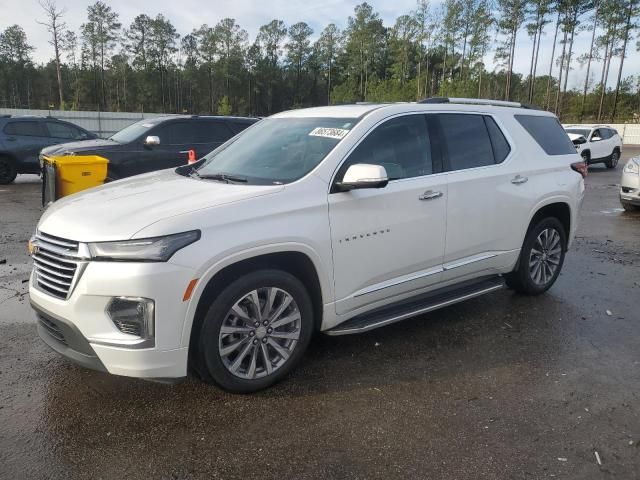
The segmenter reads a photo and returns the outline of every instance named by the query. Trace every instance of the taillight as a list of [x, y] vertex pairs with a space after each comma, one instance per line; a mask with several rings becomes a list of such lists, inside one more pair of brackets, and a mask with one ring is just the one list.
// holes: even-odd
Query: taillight
[[587, 175], [588, 171], [588, 164], [584, 161], [580, 162], [576, 162], [571, 164], [571, 169], [579, 173], [584, 179]]

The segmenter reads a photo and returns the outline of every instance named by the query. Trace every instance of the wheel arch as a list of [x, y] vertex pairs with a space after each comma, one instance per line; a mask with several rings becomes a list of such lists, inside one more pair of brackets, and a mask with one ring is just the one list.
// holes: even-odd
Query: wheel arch
[[290, 246], [286, 247], [282, 246], [271, 251], [246, 252], [234, 255], [212, 266], [200, 279], [190, 303], [184, 325], [181, 344], [187, 346], [192, 351], [191, 346], [211, 300], [229, 283], [240, 276], [259, 269], [276, 269], [285, 271], [293, 275], [301, 281], [308, 290], [313, 304], [315, 329], [319, 330], [322, 323], [324, 303], [330, 294], [316, 255], [302, 246]]
[[554, 217], [558, 219], [564, 228], [567, 239], [569, 239], [571, 234], [571, 230], [574, 221], [573, 217], [573, 213], [568, 199], [558, 198], [554, 198], [536, 206], [531, 215], [525, 235], [530, 231], [532, 227], [542, 219], [548, 217]]

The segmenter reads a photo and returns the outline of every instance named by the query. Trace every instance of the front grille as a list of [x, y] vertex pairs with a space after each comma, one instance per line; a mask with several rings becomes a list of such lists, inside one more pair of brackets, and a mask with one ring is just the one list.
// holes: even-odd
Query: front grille
[[48, 319], [41, 316], [38, 316], [39, 323], [45, 330], [49, 335], [64, 345], [68, 345], [64, 335], [60, 329], [55, 323]]
[[64, 299], [68, 298], [74, 284], [79, 262], [78, 254], [79, 242], [68, 240], [38, 232], [35, 239], [36, 250], [33, 254], [35, 278], [35, 282], [40, 289], [55, 297]]

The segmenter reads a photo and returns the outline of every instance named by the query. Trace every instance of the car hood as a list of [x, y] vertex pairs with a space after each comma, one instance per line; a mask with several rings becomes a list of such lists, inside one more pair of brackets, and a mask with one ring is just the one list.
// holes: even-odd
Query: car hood
[[66, 197], [53, 203], [44, 213], [37, 228], [47, 234], [78, 241], [104, 241], [129, 239], [142, 229], [161, 220], [195, 211], [250, 199], [278, 192], [285, 188], [281, 185], [253, 185], [231, 184], [208, 180], [201, 180], [183, 176], [170, 169], [132, 177], [114, 182]]
[[584, 138], [584, 136], [580, 134], [572, 133], [567, 133], [567, 134], [572, 141], [582, 138]]
[[79, 153], [112, 147], [120, 145], [120, 144], [114, 141], [106, 139], [92, 139], [90, 140], [85, 140], [66, 143], [46, 147], [41, 151], [42, 155], [51, 156], [65, 155], [71, 153]]

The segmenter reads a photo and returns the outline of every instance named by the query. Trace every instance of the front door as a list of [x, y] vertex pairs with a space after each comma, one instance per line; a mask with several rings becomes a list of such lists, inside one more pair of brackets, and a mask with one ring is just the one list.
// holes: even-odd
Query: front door
[[368, 309], [418, 293], [438, 283], [441, 277], [445, 235], [447, 191], [446, 174], [442, 173], [439, 151], [430, 139], [432, 130], [426, 115], [413, 114], [393, 118], [377, 126], [352, 152], [338, 171], [335, 181], [340, 181], [349, 165], [363, 163], [384, 166], [390, 181], [386, 187], [378, 189], [364, 189], [329, 194], [329, 209], [333, 254], [337, 314], [356, 314], [360, 310]]

